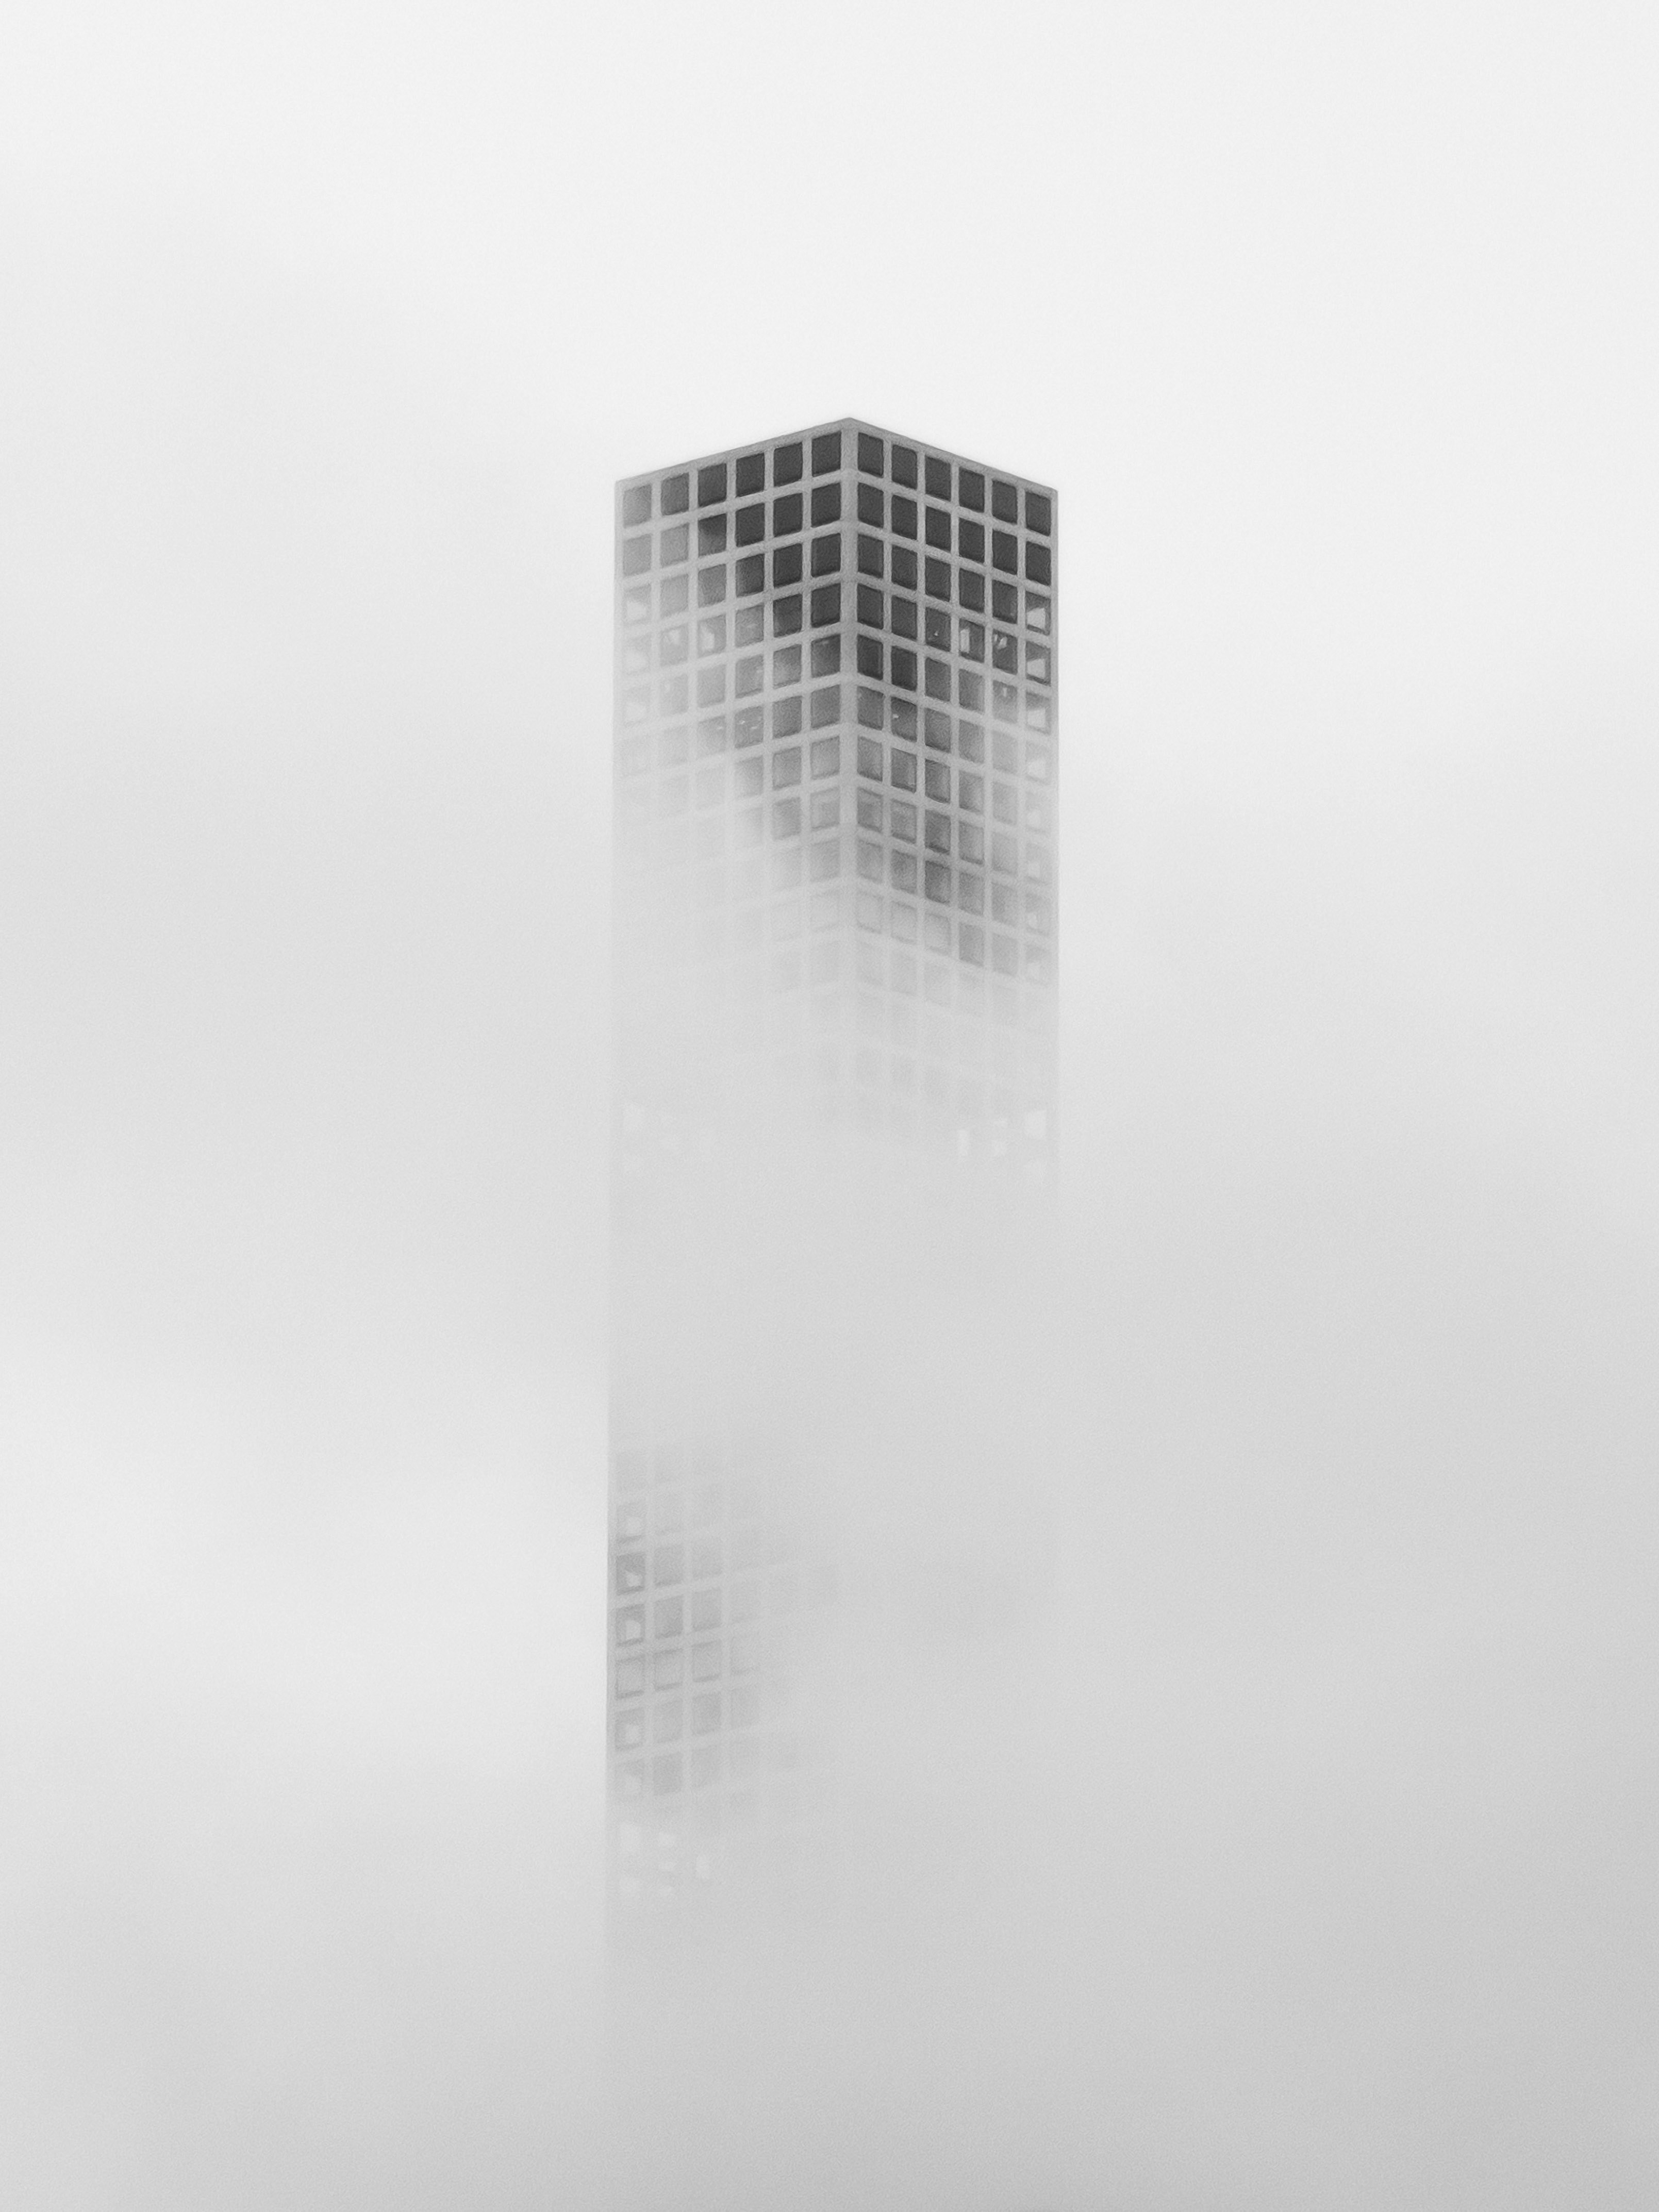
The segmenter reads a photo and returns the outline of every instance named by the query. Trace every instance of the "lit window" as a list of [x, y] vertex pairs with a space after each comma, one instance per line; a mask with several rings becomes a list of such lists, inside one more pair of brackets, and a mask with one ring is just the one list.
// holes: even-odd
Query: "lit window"
[[1046, 645], [1040, 645], [1028, 639], [1025, 648], [1026, 674], [1028, 680], [1048, 684], [1051, 681], [1051, 649]]
[[682, 623], [663, 629], [659, 642], [659, 660], [665, 665], [683, 661], [686, 658], [689, 641], [687, 627]]
[[727, 632], [726, 616], [722, 614], [700, 619], [696, 626], [698, 657], [725, 653]]
[[1026, 623], [1030, 629], [1046, 635], [1051, 630], [1051, 604], [1048, 599], [1036, 593], [1028, 592], [1026, 595]]
[[1052, 702], [1048, 697], [1041, 694], [1028, 692], [1025, 696], [1025, 724], [1028, 728], [1046, 733], [1052, 729]]

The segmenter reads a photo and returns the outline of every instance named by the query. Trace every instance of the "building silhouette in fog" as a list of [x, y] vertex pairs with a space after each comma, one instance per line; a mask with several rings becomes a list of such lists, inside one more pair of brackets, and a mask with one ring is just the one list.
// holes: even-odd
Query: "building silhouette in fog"
[[612, 1924], [682, 1923], [725, 1897], [823, 1880], [835, 1796], [820, 1755], [838, 1577], [834, 1536], [811, 1499], [811, 1425], [771, 1401], [767, 1378], [813, 1363], [823, 1331], [804, 1318], [825, 1289], [813, 1257], [867, 1206], [886, 1221], [915, 1200], [969, 1225], [1052, 1181], [1056, 922], [1056, 500], [1052, 489], [849, 419], [625, 479], [616, 506], [614, 1207], [608, 1723]]

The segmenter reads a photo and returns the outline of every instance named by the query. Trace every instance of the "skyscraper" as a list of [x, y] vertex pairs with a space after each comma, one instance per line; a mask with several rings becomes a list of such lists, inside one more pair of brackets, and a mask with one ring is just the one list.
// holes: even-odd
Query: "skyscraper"
[[861, 1293], [849, 1255], [884, 1249], [889, 1281], [945, 1232], [973, 1236], [1041, 1200], [1052, 1178], [1056, 931], [1056, 499], [1051, 489], [848, 419], [640, 476], [617, 486], [616, 543], [616, 1099], [609, 1705], [612, 1905], [625, 1923], [818, 1868], [834, 1814], [824, 1765], [831, 1622], [848, 1583], [833, 1504], [849, 1473], [834, 1464], [835, 1394], [859, 1387], [836, 1331]]

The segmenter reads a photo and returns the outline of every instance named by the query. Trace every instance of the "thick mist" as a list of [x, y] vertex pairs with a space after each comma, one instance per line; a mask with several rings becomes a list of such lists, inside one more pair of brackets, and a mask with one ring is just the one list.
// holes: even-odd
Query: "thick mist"
[[[67, 2211], [488, 2205], [1645, 2208], [1659, 2179], [1654, 1840], [1655, 712], [1653, 33], [1613, 8], [1516, 16], [1474, 6], [1319, 19], [1287, 9], [983, 18], [856, 9], [831, 26], [739, 9], [589, 25], [512, 13], [21, 13], [0, 100], [0, 2198]], [[1059, 1204], [1042, 1263], [987, 1294], [970, 1269], [884, 1280], [820, 1221], [836, 1327], [778, 1372], [855, 1482], [870, 1582], [847, 1664], [849, 1911], [629, 1978], [607, 1972], [603, 1935], [611, 483], [631, 470], [850, 410], [1056, 483], [1066, 513]], [[822, 1351], [864, 1384], [814, 1399]]]

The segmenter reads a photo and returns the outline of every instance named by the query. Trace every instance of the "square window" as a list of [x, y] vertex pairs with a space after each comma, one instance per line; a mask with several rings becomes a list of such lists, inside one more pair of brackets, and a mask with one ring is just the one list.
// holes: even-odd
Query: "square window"
[[646, 1560], [643, 1552], [618, 1553], [614, 1565], [615, 1592], [620, 1595], [629, 1595], [644, 1589], [646, 1576]]
[[981, 471], [963, 468], [958, 472], [958, 502], [964, 507], [983, 512], [985, 501], [985, 478]]
[[917, 709], [913, 702], [896, 698], [891, 701], [890, 726], [894, 734], [902, 737], [908, 742], [914, 743], [917, 736]]
[[[957, 904], [960, 910], [979, 915], [983, 912], [983, 878], [978, 875], [961, 870], [957, 878]], [[967, 860], [975, 856], [967, 850], [968, 839], [965, 836], [963, 842], [963, 857]], [[976, 830], [971, 833], [973, 838], [982, 843], [982, 833]]]
[[[883, 802], [879, 793], [860, 790], [858, 793], [857, 817], [860, 827], [879, 831], [883, 825]], [[864, 764], [864, 747], [869, 741], [860, 738], [860, 775], [866, 773]], [[874, 772], [878, 779], [880, 773], [879, 748], [875, 748], [878, 764]]]
[[975, 713], [983, 711], [984, 696], [984, 678], [977, 671], [964, 668], [958, 670], [958, 703]]
[[1012, 623], [1018, 620], [1018, 594], [1015, 586], [998, 580], [993, 583], [993, 612], [997, 621]]
[[698, 525], [698, 550], [701, 556], [725, 551], [727, 540], [727, 517], [723, 513], [699, 518]]
[[647, 522], [652, 517], [652, 486], [647, 483], [628, 488], [623, 494], [623, 521], [625, 527]]
[[689, 507], [690, 479], [688, 472], [680, 472], [665, 478], [661, 486], [660, 511], [664, 516], [684, 513]]
[[739, 498], [762, 490], [764, 485], [765, 458], [763, 451], [739, 457], [735, 465], [735, 490]]
[[735, 589], [738, 597], [754, 596], [763, 591], [765, 580], [764, 555], [757, 553], [742, 556], [736, 563]]
[[971, 611], [982, 613], [984, 610], [986, 580], [983, 575], [975, 569], [964, 568], [958, 570], [958, 595], [961, 605]]
[[916, 553], [908, 547], [895, 544], [891, 549], [890, 573], [892, 583], [904, 589], [913, 591], [917, 587], [918, 563]]
[[761, 690], [763, 681], [763, 657], [757, 654], [738, 660], [735, 665], [733, 690], [735, 697], [743, 697]]
[[649, 570], [652, 562], [652, 542], [649, 533], [624, 540], [623, 550], [623, 572], [625, 577], [635, 576]]
[[858, 587], [857, 602], [857, 618], [859, 623], [878, 628], [884, 623], [884, 599], [881, 590], [861, 583]]
[[799, 532], [804, 526], [804, 504], [801, 494], [796, 492], [775, 498], [772, 504], [772, 526], [774, 537], [789, 536]]
[[673, 676], [665, 676], [660, 680], [659, 693], [660, 712], [666, 716], [684, 713], [687, 706], [687, 680], [684, 674]]
[[857, 514], [859, 521], [878, 530], [884, 527], [884, 495], [879, 487], [861, 483], [858, 487]]
[[859, 673], [880, 680], [884, 673], [884, 649], [880, 639], [860, 635], [858, 640], [857, 655]]
[[915, 640], [918, 635], [918, 611], [915, 602], [896, 595], [892, 599], [890, 627], [894, 634]]
[[686, 730], [683, 725], [676, 728], [665, 731], [659, 740], [659, 766], [681, 765], [686, 758]]
[[726, 599], [727, 579], [725, 566], [700, 569], [698, 574], [698, 600], [700, 605], [706, 606], [720, 604]]
[[811, 544], [811, 571], [815, 577], [834, 574], [839, 571], [841, 566], [842, 540], [838, 532], [812, 538]]
[[884, 726], [885, 704], [882, 693], [872, 689], [860, 686], [856, 698], [856, 714], [859, 723], [865, 727], [881, 729]]
[[1051, 629], [1050, 603], [1048, 599], [1029, 591], [1026, 595], [1026, 624], [1034, 630], [1047, 635]]
[[918, 482], [918, 457], [915, 450], [906, 446], [895, 443], [891, 450], [891, 471], [893, 481], [914, 489]]
[[894, 748], [890, 758], [890, 780], [896, 787], [909, 791], [917, 789], [917, 761], [915, 754]]
[[[762, 787], [763, 763], [759, 757], [737, 763], [733, 774], [733, 794], [739, 799], [753, 797], [758, 793]], [[746, 817], [752, 822], [756, 817]]]
[[915, 501], [894, 494], [891, 501], [891, 526], [895, 534], [914, 539], [917, 532], [917, 507]]
[[914, 691], [916, 687], [917, 658], [915, 653], [904, 647], [895, 646], [892, 649], [890, 660], [892, 682], [897, 687]]
[[842, 508], [842, 488], [839, 481], [814, 486], [811, 495], [811, 521], [815, 527], [840, 520]]
[[993, 514], [998, 520], [1017, 524], [1018, 514], [1018, 490], [1013, 484], [1000, 480], [993, 480]]
[[963, 518], [958, 526], [958, 549], [963, 557], [978, 562], [983, 562], [985, 556], [985, 536], [983, 526]]
[[949, 551], [951, 541], [951, 518], [947, 510], [930, 506], [927, 510], [925, 524], [926, 542], [931, 547]]
[[1052, 524], [1052, 506], [1048, 495], [1028, 489], [1025, 495], [1026, 528], [1045, 536], [1051, 534]]
[[827, 881], [834, 878], [839, 873], [839, 841], [833, 838], [811, 847], [811, 877], [813, 881]]
[[884, 548], [882, 539], [860, 532], [857, 543], [858, 568], [861, 574], [879, 578], [884, 574]]
[[689, 556], [689, 530], [687, 525], [680, 524], [664, 529], [660, 533], [659, 550], [660, 563], [665, 567], [677, 566], [685, 562]]
[[802, 665], [801, 647], [796, 646], [775, 649], [772, 662], [772, 684], [775, 689], [781, 689], [800, 682]]
[[984, 809], [984, 780], [982, 775], [963, 771], [958, 775], [958, 802], [964, 810], [976, 813], [982, 813]]
[[645, 1616], [643, 1606], [636, 1605], [617, 1608], [614, 1620], [614, 1638], [617, 1646], [623, 1647], [643, 1641], [645, 1633]]
[[760, 542], [765, 535], [765, 510], [763, 502], [757, 501], [738, 510], [735, 520], [735, 541], [739, 546]]
[[764, 610], [759, 606], [738, 610], [734, 618], [734, 639], [737, 645], [742, 647], [759, 642], [764, 635]]
[[959, 947], [962, 958], [971, 964], [980, 966], [984, 965], [984, 931], [978, 924], [963, 923], [959, 926]]
[[963, 758], [976, 763], [982, 763], [985, 757], [983, 726], [963, 716], [958, 725], [958, 749]]
[[785, 586], [800, 581], [803, 572], [802, 546], [797, 544], [776, 548], [773, 556], [773, 581], [775, 586]]
[[1018, 696], [1016, 685], [1000, 682], [993, 682], [993, 712], [998, 721], [1011, 722], [1017, 720], [1018, 701]]
[[914, 854], [895, 851], [890, 854], [890, 878], [895, 889], [913, 893], [917, 888], [917, 860]]
[[757, 706], [739, 710], [733, 718], [733, 743], [737, 749], [744, 749], [759, 742], [763, 732], [763, 709]]
[[951, 471], [949, 462], [930, 454], [925, 463], [926, 489], [929, 497], [948, 501], [951, 498]]
[[930, 749], [949, 751], [951, 746], [951, 723], [950, 715], [933, 708], [928, 708], [925, 713], [924, 729], [925, 742]]
[[985, 635], [982, 624], [963, 620], [958, 623], [957, 633], [957, 650], [964, 658], [977, 661], [984, 659]]
[[[838, 827], [840, 820], [840, 789], [833, 787], [812, 793], [810, 808], [810, 827], [815, 832]], [[835, 748], [838, 760], [839, 738], [818, 741]], [[815, 764], [814, 774], [818, 773]]]
[[1015, 573], [1018, 569], [1018, 541], [1012, 533], [994, 530], [992, 539], [993, 567], [1006, 572]]
[[1045, 586], [1052, 583], [1052, 556], [1050, 548], [1028, 539], [1025, 547], [1025, 574], [1030, 580]]
[[1025, 771], [1032, 781], [1046, 784], [1050, 779], [1051, 759], [1048, 747], [1028, 743], [1026, 749]]
[[704, 465], [697, 472], [698, 506], [702, 507], [723, 502], [726, 499], [727, 471], [726, 464], [722, 462]]
[[914, 804], [896, 799], [891, 802], [891, 830], [894, 837], [906, 842], [916, 842], [918, 822], [917, 809]]
[[778, 750], [772, 758], [772, 783], [775, 789], [798, 785], [800, 780], [801, 764], [801, 748], [798, 745], [792, 745]]
[[[859, 875], [866, 880], [878, 883], [882, 881], [885, 872], [883, 851], [880, 845], [861, 839], [858, 844], [857, 867]], [[860, 793], [860, 811], [862, 816], [866, 801], [874, 802], [874, 823], [866, 825], [880, 829], [880, 799], [878, 794]]]
[[690, 580], [686, 574], [664, 580], [660, 587], [660, 608], [664, 617], [685, 611], [689, 603]]
[[930, 556], [926, 561], [926, 588], [930, 596], [948, 601], [951, 596], [951, 570], [950, 562]]
[[684, 1619], [683, 1600], [678, 1597], [657, 1601], [653, 1611], [653, 1635], [658, 1638], [672, 1638], [683, 1634]]
[[840, 742], [837, 735], [813, 740], [811, 748], [811, 774], [815, 780], [826, 775], [838, 774], [840, 764]]
[[928, 860], [925, 866], [925, 893], [929, 901], [949, 905], [951, 898], [951, 871], [948, 864], [939, 860]]
[[815, 678], [838, 673], [841, 663], [841, 638], [838, 631], [813, 638], [811, 650], [811, 672]]
[[643, 1715], [635, 1710], [619, 1713], [616, 1718], [613, 1735], [614, 1747], [619, 1751], [629, 1751], [640, 1748], [644, 1738]]
[[775, 841], [787, 841], [799, 836], [801, 826], [799, 799], [791, 797], [774, 800], [772, 833]]
[[948, 701], [951, 695], [951, 672], [949, 664], [930, 657], [927, 661], [925, 670], [925, 691], [929, 697]]
[[701, 618], [697, 624], [697, 650], [700, 657], [725, 653], [726, 640], [726, 617], [722, 614], [718, 616]]
[[692, 1650], [692, 1677], [694, 1680], [705, 1681], [720, 1678], [722, 1668], [722, 1650], [718, 1641], [696, 1644]]
[[803, 472], [803, 447], [799, 441], [792, 441], [775, 447], [773, 457], [773, 483], [775, 487], [799, 481]]
[[664, 665], [681, 662], [686, 658], [689, 641], [687, 628], [683, 624], [677, 624], [662, 630], [659, 645], [659, 658]]
[[817, 628], [839, 623], [841, 614], [841, 593], [838, 583], [817, 587], [811, 592], [811, 614], [812, 627]]
[[993, 664], [996, 669], [1010, 673], [1018, 672], [1018, 640], [1013, 635], [998, 630], [993, 633]]
[[814, 436], [811, 446], [812, 472], [815, 477], [834, 471], [840, 469], [842, 441], [840, 431], [830, 431]]
[[951, 788], [951, 769], [948, 762], [930, 758], [925, 762], [924, 778], [927, 797], [945, 803], [950, 801]]
[[616, 1693], [618, 1698], [639, 1696], [645, 1688], [646, 1671], [643, 1658], [635, 1657], [617, 1661], [616, 1669]]
[[926, 642], [930, 647], [941, 652], [948, 652], [951, 649], [953, 632], [951, 617], [941, 610], [930, 608], [925, 611], [924, 629]]
[[858, 772], [860, 776], [880, 781], [884, 772], [883, 750], [878, 740], [860, 735], [858, 744]]
[[813, 727], [823, 727], [839, 720], [841, 709], [841, 687], [837, 684], [831, 684], [813, 691], [811, 696], [811, 719]]
[[635, 586], [624, 593], [624, 621], [630, 624], [649, 620], [651, 610], [650, 586]]
[[800, 630], [802, 623], [802, 600], [797, 594], [779, 599], [774, 603], [772, 617], [774, 637], [793, 635]]
[[1028, 680], [1048, 684], [1051, 681], [1051, 653], [1049, 647], [1028, 640], [1025, 649], [1025, 671]]
[[859, 433], [857, 445], [858, 465], [860, 471], [880, 477], [884, 471], [884, 445], [880, 437], [866, 433]]
[[[697, 702], [700, 708], [720, 704], [726, 696], [726, 669], [723, 662], [699, 669], [697, 675]], [[683, 684], [682, 679], [673, 679]]]

